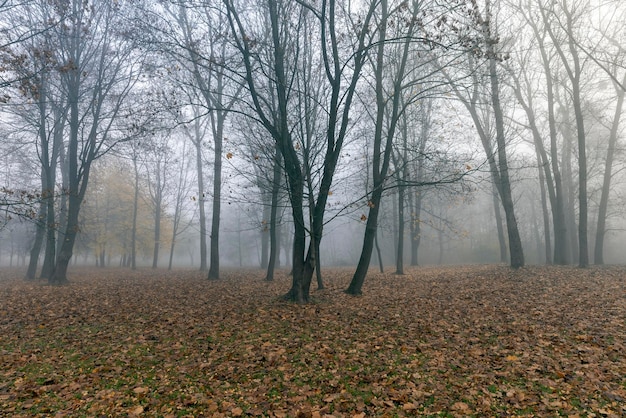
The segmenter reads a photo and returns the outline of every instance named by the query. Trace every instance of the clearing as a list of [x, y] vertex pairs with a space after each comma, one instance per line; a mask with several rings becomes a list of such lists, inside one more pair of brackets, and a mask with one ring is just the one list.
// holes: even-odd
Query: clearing
[[70, 275], [71, 285], [53, 288], [41, 282], [28, 283], [20, 280], [21, 271], [0, 270], [0, 416], [152, 416], [159, 417], [200, 416], [354, 417], [375, 416], [626, 416], [626, 267], [577, 269], [572, 267], [530, 267], [515, 271], [502, 266], [416, 267], [403, 276], [370, 273], [361, 298], [343, 294], [353, 270], [324, 269], [327, 289], [312, 292], [314, 303], [302, 306], [281, 302], [278, 297], [289, 289], [289, 279], [283, 271], [272, 284], [262, 281], [263, 272], [256, 270], [226, 270], [221, 281], [208, 282], [202, 272], [110, 269], [74, 269]]

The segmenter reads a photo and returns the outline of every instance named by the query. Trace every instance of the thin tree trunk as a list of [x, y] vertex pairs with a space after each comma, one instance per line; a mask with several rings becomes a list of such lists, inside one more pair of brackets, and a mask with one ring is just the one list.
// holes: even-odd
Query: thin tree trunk
[[[391, 95], [391, 107], [386, 107], [389, 100], [389, 92], [384, 92], [383, 81], [385, 69], [384, 64], [384, 55], [387, 36], [388, 8], [386, 0], [381, 0], [381, 21], [379, 25], [379, 34], [375, 67], [376, 91], [376, 115], [372, 169], [373, 188], [369, 204], [369, 216], [367, 220], [361, 256], [355, 272], [346, 293], [354, 295], [361, 294], [363, 285], [369, 266], [378, 224], [378, 219], [384, 184], [386, 179], [393, 150], [392, 145], [398, 123], [402, 89], [409, 52], [410, 36], [404, 41], [403, 48], [398, 68], [393, 81], [393, 91]], [[411, 19], [409, 34], [412, 33], [415, 19]], [[413, 10], [414, 17], [418, 10], [416, 6]], [[384, 123], [387, 116], [388, 122]], [[386, 129], [383, 136], [384, 126]]]
[[274, 158], [273, 169], [270, 215], [269, 223], [270, 245], [270, 255], [267, 267], [267, 271], [265, 281], [272, 281], [274, 278], [274, 273], [279, 255], [280, 251], [280, 246], [278, 240], [278, 214], [279, 194], [282, 177], [281, 174], [281, 156], [278, 147], [276, 147]]
[[510, 262], [511, 268], [519, 268], [524, 266], [524, 257], [521, 239], [514, 211], [514, 204], [510, 184], [510, 179], [506, 151], [506, 142], [504, 124], [504, 118], [500, 102], [500, 92], [495, 49], [494, 37], [491, 31], [492, 20], [490, 0], [486, 1], [486, 20], [481, 20], [484, 27], [484, 39], [487, 49], [489, 74], [491, 90], [491, 102], [494, 114], [496, 129], [496, 135], [498, 162], [498, 182], [497, 184], [505, 214], [509, 242]]
[[213, 119], [213, 113], [211, 114], [214, 128], [214, 142], [215, 150], [213, 194], [212, 216], [210, 242], [210, 263], [208, 275], [208, 280], [215, 280], [219, 279], [220, 264], [219, 255], [219, 243], [221, 207], [221, 188], [222, 166], [222, 154], [223, 132], [223, 127], [225, 116], [219, 110], [217, 116]]
[[152, 268], [155, 269], [158, 267], [160, 245], [161, 223], [162, 201], [162, 189], [161, 168], [160, 163], [157, 163], [156, 172], [157, 180], [155, 188], [155, 212], [154, 235], [154, 242], [153, 257]]
[[422, 193], [418, 191], [415, 194], [415, 198], [414, 211], [411, 222], [412, 229], [411, 244], [411, 266], [419, 266], [419, 248], [421, 241], [421, 211], [423, 198]]
[[[545, 39], [546, 31], [540, 32], [536, 21], [526, 16], [526, 20], [532, 29], [538, 42], [539, 50], [545, 75], [548, 123], [550, 140], [550, 163], [548, 159], [535, 121], [535, 115], [530, 104], [526, 109], [533, 132], [535, 145], [539, 150], [544, 167], [551, 204], [554, 233], [554, 263], [558, 265], [565, 265], [569, 263], [568, 248], [568, 230], [565, 209], [565, 194], [561, 171], [559, 167], [558, 143], [557, 138], [557, 125], [555, 113], [555, 90], [551, 60], [545, 45]], [[549, 168], [551, 163], [554, 184], [551, 188], [551, 178]], [[529, 91], [531, 84], [527, 83]]]
[[205, 204], [205, 196], [202, 157], [202, 151], [201, 144], [202, 146], [201, 136], [200, 136], [198, 123], [196, 120], [195, 127], [195, 136], [194, 143], [196, 150], [196, 164], [198, 188], [199, 219], [200, 237], [200, 271], [207, 271], [207, 245], [206, 240], [207, 234]]
[[132, 222], [131, 239], [131, 246], [130, 265], [133, 270], [137, 269], [136, 268], [137, 240], [137, 220], [138, 214], [139, 192], [139, 172], [137, 164], [137, 157], [135, 153], [137, 151], [133, 151], [134, 185], [133, 210]]
[[438, 239], [438, 245], [439, 249], [438, 256], [438, 265], [442, 265], [443, 261], [444, 248], [444, 244], [443, 237], [444, 239], [443, 229], [443, 225], [440, 225], [440, 229], [439, 227], [437, 231]]
[[319, 251], [320, 251], [320, 243], [318, 240], [315, 244], [316, 257], [315, 260], [316, 262], [315, 269], [317, 285], [317, 290], [321, 290], [324, 289], [323, 278], [322, 279], [321, 266], [321, 259]]
[[270, 195], [270, 199], [267, 199], [267, 192], [263, 192], [263, 198], [262, 221], [260, 235], [261, 233], [261, 250], [260, 265], [261, 269], [267, 269], [269, 264], [269, 259], [270, 233], [270, 225], [271, 207], [272, 209], [271, 200], [271, 193]]
[[538, 169], [541, 199], [542, 215], [543, 219], [544, 235], [545, 260], [545, 264], [552, 265], [552, 250], [551, 246], [550, 223], [546, 192], [546, 188], [544, 172], [541, 166], [542, 162], [538, 148], [536, 152], [538, 164]]
[[379, 268], [380, 273], [384, 273], [384, 266], [381, 251], [379, 244], [378, 234], [377, 232], [374, 238], [375, 245]]
[[30, 252], [30, 256], [28, 268], [25, 277], [26, 280], [34, 280], [36, 277], [37, 267], [40, 254], [46, 229], [46, 205], [43, 200], [40, 204], [39, 213], [37, 217], [35, 238]]
[[586, 145], [586, 136], [584, 122], [584, 118], [580, 94], [580, 86], [579, 82], [574, 82], [573, 87], [574, 107], [576, 119], [578, 151], [578, 177], [579, 181], [578, 194], [579, 217], [578, 228], [579, 266], [582, 268], [588, 267], [589, 263], [588, 238], [588, 211], [587, 188], [587, 168]]
[[[492, 183], [492, 199], [494, 210], [494, 217], [496, 221], [496, 226], [499, 245], [500, 263], [507, 263], [507, 253], [506, 238], [505, 238], [503, 221], [500, 209], [500, 201], [498, 197], [498, 191], [495, 183]], [[491, 177], [494, 179], [497, 177], [493, 176]]]
[[362, 293], [362, 288], [371, 260], [371, 256], [378, 228], [377, 221], [380, 207], [379, 203], [382, 195], [382, 187], [378, 187], [373, 191], [370, 205], [369, 216], [366, 222], [365, 232], [359, 261], [351, 282], [346, 292], [353, 295], [358, 295]]
[[498, 188], [500, 192], [503, 206], [505, 214], [509, 239], [510, 263], [512, 268], [519, 268], [524, 266], [524, 257], [521, 239], [515, 216], [509, 177], [509, 171], [506, 153], [506, 143], [504, 127], [504, 119], [500, 103], [499, 92], [499, 83], [497, 73], [495, 54], [493, 46], [489, 41], [490, 37], [487, 40], [491, 50], [491, 55], [489, 59], [489, 64], [492, 102], [496, 124], [496, 135], [498, 147], [498, 155], [499, 175], [500, 183]]
[[[598, 265], [604, 264], [604, 243], [606, 231], [606, 222], [612, 175], [612, 168], [614, 159], [614, 155], [618, 137], [618, 129], [622, 112], [625, 94], [624, 90], [617, 88], [617, 102], [613, 122], [611, 128], [607, 152], [600, 202], [598, 210], [598, 215], [596, 231], [594, 254], [594, 263]], [[626, 84], [626, 76], [625, 74], [622, 84]]]
[[[405, 226], [404, 211], [405, 189], [406, 187], [401, 184], [398, 188], [398, 226], [397, 241], [396, 264], [396, 269], [395, 274], [400, 275], [404, 274], [403, 266], [404, 250], [404, 232]], [[404, 172], [403, 177], [407, 174]]]
[[569, 123], [569, 114], [565, 104], [559, 102], [561, 110], [563, 121], [561, 125], [563, 140], [563, 148], [561, 166], [562, 166], [564, 182], [564, 197], [565, 195], [564, 208], [565, 220], [567, 227], [567, 241], [566, 239], [567, 250], [570, 255], [571, 260], [575, 263], [579, 263], [579, 258], [576, 215], [575, 212], [575, 194], [574, 175], [572, 171], [572, 135]]

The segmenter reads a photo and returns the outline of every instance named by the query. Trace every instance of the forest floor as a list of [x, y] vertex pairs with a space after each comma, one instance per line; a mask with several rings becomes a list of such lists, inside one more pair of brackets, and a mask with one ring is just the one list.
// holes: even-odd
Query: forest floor
[[626, 268], [530, 267], [515, 271], [502, 266], [461, 266], [440, 268], [422, 266], [402, 275], [370, 273], [361, 298], [344, 294], [352, 270], [324, 269], [327, 289], [312, 292], [313, 302], [304, 306], [286, 303], [279, 298], [291, 284], [283, 271], [272, 284], [262, 281], [263, 272], [256, 270], [225, 271], [221, 280], [209, 283], [200, 272], [109, 269], [73, 269], [68, 286], [52, 287], [42, 282], [24, 283], [19, 271], [0, 270], [0, 416], [22, 417], [43, 416], [157, 416], [164, 417], [193, 416], [359, 417], [372, 416], [524, 416], [613, 417], [626, 416]]

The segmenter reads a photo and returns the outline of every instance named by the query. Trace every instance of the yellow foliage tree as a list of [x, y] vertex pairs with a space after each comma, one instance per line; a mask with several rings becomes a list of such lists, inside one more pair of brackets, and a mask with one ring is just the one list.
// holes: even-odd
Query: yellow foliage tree
[[[135, 185], [133, 179], [126, 174], [133, 171], [131, 166], [123, 161], [116, 160], [111, 162], [101, 162], [92, 172], [89, 188], [86, 195], [82, 214], [81, 227], [82, 242], [96, 258], [96, 264], [103, 267], [110, 264], [113, 257], [118, 257], [120, 265], [127, 266], [130, 260], [133, 205], [134, 189]], [[150, 205], [146, 188], [140, 183], [137, 224], [137, 254], [149, 255], [154, 242], [152, 232], [154, 228], [154, 212]], [[162, 230], [166, 232], [172, 228], [167, 218], [162, 216]]]

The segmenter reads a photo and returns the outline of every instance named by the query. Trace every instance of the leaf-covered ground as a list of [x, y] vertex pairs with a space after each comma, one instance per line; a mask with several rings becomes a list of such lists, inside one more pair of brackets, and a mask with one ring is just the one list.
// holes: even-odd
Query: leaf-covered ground
[[363, 417], [368, 416], [626, 416], [626, 268], [591, 268], [533, 267], [515, 271], [499, 266], [418, 268], [403, 276], [370, 274], [362, 297], [355, 298], [344, 294], [351, 270], [325, 270], [327, 289], [313, 292], [314, 301], [305, 307], [281, 302], [278, 297], [289, 288], [289, 278], [283, 275], [272, 283], [262, 282], [262, 271], [227, 271], [219, 282], [209, 282], [198, 271], [168, 272], [145, 270], [75, 270], [67, 287], [50, 287], [41, 282], [25, 283], [16, 271], [0, 271], [0, 416], [160, 416], [164, 417], [191, 416]]

